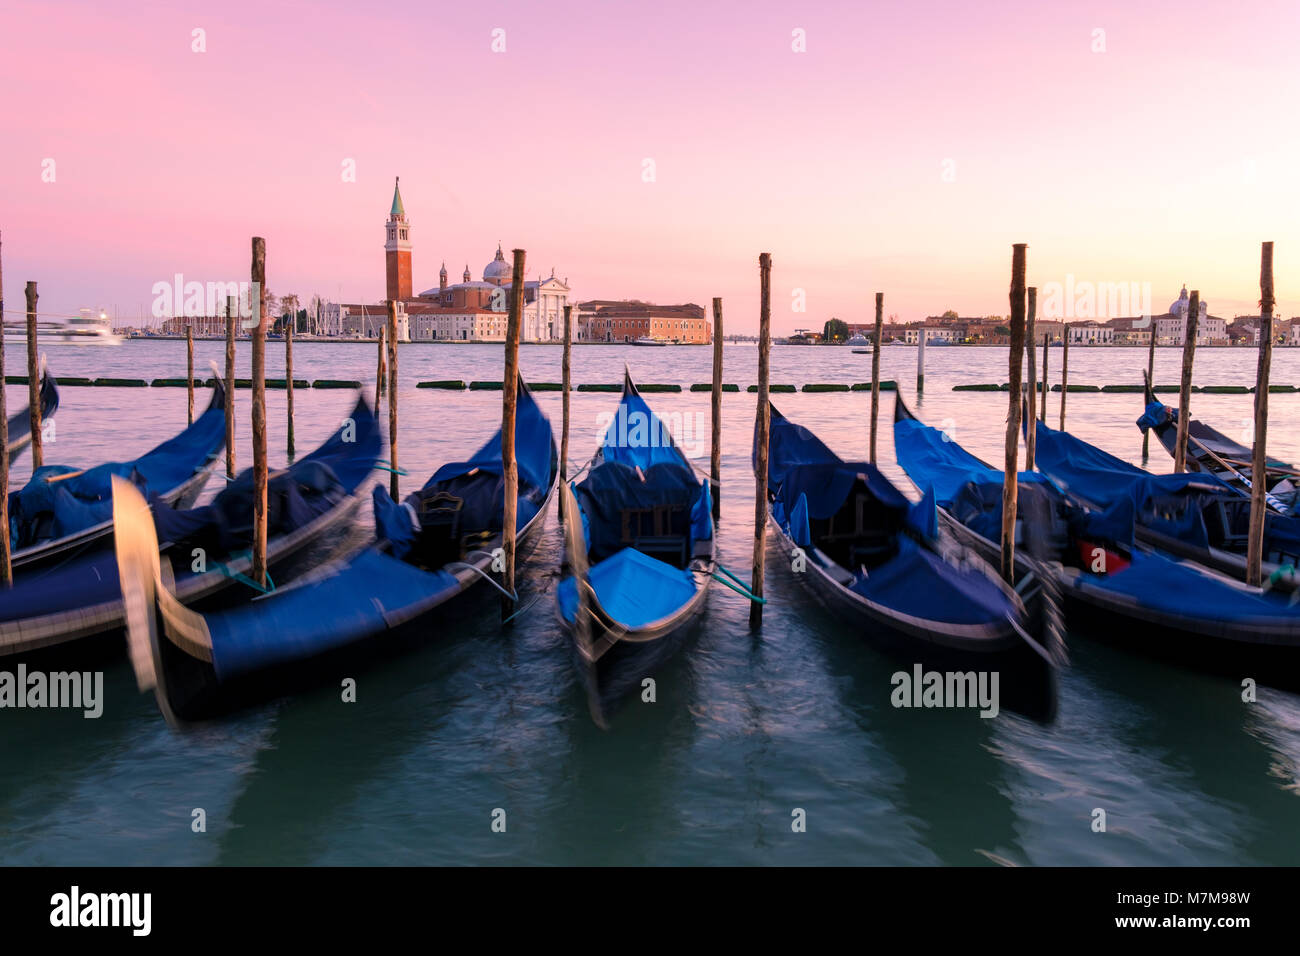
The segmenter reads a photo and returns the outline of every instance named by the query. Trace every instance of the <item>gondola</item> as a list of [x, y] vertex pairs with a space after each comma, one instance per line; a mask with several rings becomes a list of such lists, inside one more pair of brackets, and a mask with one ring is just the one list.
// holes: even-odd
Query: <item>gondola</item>
[[190, 508], [200, 495], [225, 442], [225, 388], [220, 376], [216, 376], [209, 407], [179, 434], [132, 461], [106, 463], [86, 469], [49, 464], [36, 469], [25, 486], [8, 494], [13, 568], [44, 568], [91, 549], [106, 547], [113, 529], [110, 475], [128, 477], [156, 508]]
[[[122, 650], [118, 635], [126, 622], [116, 558], [112, 548], [99, 548], [44, 567], [17, 569], [13, 587], [0, 591], [0, 659], [41, 655], [49, 658], [102, 657]], [[318, 549], [351, 520], [359, 505], [362, 485], [373, 470], [381, 445], [379, 422], [361, 396], [343, 425], [313, 452], [269, 477], [267, 562], [272, 586], [299, 573]], [[216, 607], [250, 593], [252, 522], [252, 469], [247, 469], [235, 478], [208, 505], [186, 510], [152, 507], [149, 520], [157, 549], [175, 558], [173, 582], [181, 602], [202, 607]]]
[[[556, 590], [559, 618], [572, 637], [572, 654], [595, 721], [602, 726], [624, 698], [680, 647], [703, 607], [715, 568], [714, 531], [710, 482], [698, 476], [662, 421], [653, 413], [625, 369], [624, 391], [613, 417], [580, 482], [571, 481], [566, 490], [566, 520], [571, 568]], [[578, 613], [580, 582], [586, 614]]]
[[1050, 590], [1043, 587], [1043, 575], [1027, 569], [1014, 588], [1002, 580], [989, 562], [961, 544], [940, 525], [933, 496], [912, 504], [875, 466], [865, 461], [844, 461], [811, 432], [771, 407], [768, 471], [769, 516], [784, 552], [802, 555], [804, 568], [798, 575], [835, 615], [851, 623], [861, 635], [895, 656], [953, 671], [999, 671], [1003, 706], [1039, 720], [1052, 720], [1056, 702], [1056, 666], [1065, 658]]
[[[436, 613], [490, 574], [495, 552], [502, 544], [504, 481], [500, 430], [469, 461], [446, 464], [419, 490], [397, 504], [380, 484], [373, 489], [376, 537], [366, 548], [325, 564], [272, 593], [223, 611], [205, 613], [183, 606], [184, 590], [173, 579], [170, 560], [159, 560], [153, 523], [147, 519], [142, 497], [119, 478], [115, 484], [116, 553], [127, 612], [128, 641], [141, 684], [154, 687], [160, 709], [172, 723], [204, 719], [316, 678], [327, 659], [344, 652], [388, 647], [400, 636], [428, 638]], [[559, 461], [550, 424], [521, 380], [516, 425], [519, 549], [522, 554], [535, 542], [556, 482]]]
[[[1235, 441], [1194, 417], [1189, 423], [1185, 466], [1188, 472], [1204, 472], [1212, 474], [1248, 497], [1252, 494], [1253, 449]], [[1270, 457], [1266, 460], [1267, 476], [1267, 505], [1281, 515], [1296, 515], [1300, 473], [1294, 465]], [[1148, 378], [1144, 384], [1146, 408], [1136, 424], [1143, 432], [1152, 431], [1171, 457], [1176, 455], [1178, 409], [1165, 405], [1156, 398], [1151, 382]]]
[[[1071, 631], [1079, 629], [1128, 649], [1170, 658], [1190, 667], [1291, 690], [1300, 689], [1300, 610], [1282, 590], [1253, 588], [1196, 564], [1135, 544], [1132, 503], [1121, 502], [1101, 513], [1077, 508], [1051, 479], [1039, 472], [1021, 472], [1018, 477], [1017, 555], [1031, 548], [1055, 570]], [[964, 450], [950, 435], [922, 423], [896, 398], [894, 431], [896, 458], [914, 484], [932, 494], [950, 527], [964, 528], [970, 541], [989, 557], [1000, 553], [1002, 473]], [[1021, 541], [1027, 528], [1034, 534]]]
[[[23, 450], [31, 444], [31, 426], [30, 408], [26, 408], [8, 418], [8, 457], [11, 465]], [[41, 418], [43, 422], [53, 417], [58, 409], [60, 397], [55, 379], [48, 373], [42, 360], [39, 396], [41, 411]]]
[[[1250, 499], [1211, 472], [1154, 475], [1116, 457], [1066, 432], [1058, 431], [1036, 421], [1036, 466], [1081, 506], [1094, 511], [1104, 511], [1126, 502], [1132, 504], [1138, 541], [1245, 581]], [[1270, 512], [1265, 517], [1263, 565], [1266, 576], [1300, 563], [1300, 519]], [[1291, 586], [1291, 579], [1280, 573], [1275, 581]]]

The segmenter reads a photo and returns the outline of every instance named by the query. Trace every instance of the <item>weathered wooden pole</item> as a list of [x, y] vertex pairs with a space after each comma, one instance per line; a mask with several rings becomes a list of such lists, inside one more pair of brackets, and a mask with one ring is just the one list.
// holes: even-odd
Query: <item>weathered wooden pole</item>
[[1182, 473], [1185, 469], [1190, 413], [1190, 397], [1197, 325], [1199, 309], [1199, 290], [1193, 290], [1190, 295], [1187, 316], [1184, 328], [1185, 336], [1180, 390], [1174, 466], [1175, 473]]
[[918, 396], [922, 394], [924, 389], [924, 380], [925, 350], [928, 330], [923, 326], [919, 331], [919, 337], [917, 357], [917, 383], [916, 388]]
[[27, 360], [32, 467], [33, 471], [43, 466], [42, 418], [38, 363], [37, 305], [38, 299], [37, 283], [29, 281], [26, 285], [26, 316]]
[[1059, 419], [1059, 430], [1064, 432], [1066, 425], [1066, 402], [1068, 390], [1068, 353], [1070, 325], [1065, 322], [1063, 329], [1062, 375], [1061, 384], [1061, 393]]
[[294, 415], [293, 345], [293, 340], [297, 314], [291, 316], [286, 328], [285, 348], [286, 346], [285, 363], [287, 414], [287, 456], [289, 463], [293, 462], [295, 454]]
[[[753, 595], [759, 597], [763, 595], [766, 538], [770, 420], [769, 387], [771, 335], [770, 294], [771, 256], [765, 252], [759, 256], [760, 276], [760, 314], [758, 384], [756, 419], [756, 452], [755, 473], [756, 487], [752, 582], [750, 590]], [[751, 603], [749, 621], [751, 628], [762, 625], [762, 605], [755, 601]]]
[[[1154, 389], [1154, 361], [1156, 342], [1156, 320], [1154, 316], [1147, 318], [1150, 323], [1147, 374], [1147, 381]], [[1150, 429], [1143, 429], [1143, 444], [1142, 453], [1144, 462], [1149, 458], [1149, 445]]]
[[1026, 471], [1033, 471], [1035, 466], [1037, 405], [1038, 397], [1038, 381], [1036, 363], [1036, 340], [1035, 329], [1037, 288], [1030, 286], [1027, 290], [1027, 310], [1024, 341], [1027, 358], [1028, 400], [1026, 417], [1028, 426], [1026, 430]]
[[880, 364], [883, 327], [883, 292], [876, 292], [875, 299], [874, 345], [873, 345], [870, 434], [869, 461], [874, 465], [877, 460], [877, 445], [880, 379]]
[[[518, 479], [516, 452], [516, 419], [518, 391], [518, 357], [525, 277], [525, 250], [513, 249], [513, 267], [505, 347], [505, 363], [503, 383], [502, 452], [505, 483], [502, 543], [504, 555], [504, 574], [503, 587], [511, 596], [515, 595], [515, 567]], [[502, 619], [508, 619], [514, 612], [515, 600], [502, 599]]]
[[1255, 400], [1255, 428], [1251, 475], [1252, 487], [1247, 559], [1247, 584], [1258, 586], [1261, 582], [1265, 521], [1267, 506], [1267, 471], [1266, 442], [1269, 378], [1272, 347], [1272, 312], [1275, 304], [1273, 280], [1273, 242], [1264, 242], [1261, 249], [1259, 351]]
[[720, 517], [721, 420], [723, 364], [723, 322], [722, 301], [721, 297], [714, 297], [713, 302], [714, 325], [713, 332], [713, 357], [711, 403], [711, 455], [710, 472], [712, 503], [712, 515], [716, 522]]
[[1013, 244], [1013, 261], [1010, 294], [1009, 407], [1005, 444], [1005, 453], [1001, 547], [1001, 574], [1009, 584], [1015, 584], [1015, 535], [1018, 494], [1018, 451], [1021, 414], [1021, 381], [1025, 336], [1026, 290], [1026, 243]]
[[387, 341], [387, 373], [390, 449], [390, 495], [394, 501], [399, 501], [398, 446], [398, 410], [397, 305], [396, 300], [388, 300], [388, 307], [386, 337]]
[[236, 468], [234, 399], [235, 391], [235, 351], [236, 325], [238, 321], [237, 297], [231, 296], [227, 298], [226, 319], [225, 385], [226, 463], [226, 473], [229, 478], [234, 478]]
[[193, 329], [192, 324], [187, 324], [186, 329], [187, 357], [187, 395], [188, 403], [187, 422], [192, 425], [194, 418], [194, 363], [193, 340]]
[[1043, 354], [1041, 375], [1042, 387], [1041, 403], [1039, 409], [1039, 418], [1045, 425], [1047, 409], [1047, 398], [1050, 391], [1049, 387], [1048, 362], [1050, 339], [1050, 333], [1043, 333]]
[[251, 345], [251, 412], [253, 459], [253, 505], [252, 578], [259, 587], [265, 588], [267, 581], [266, 551], [267, 543], [267, 501], [268, 467], [265, 399], [266, 303], [266, 243], [263, 237], [252, 237], [251, 284], [257, 299], [254, 318], [256, 324], [250, 329]]
[[0, 256], [0, 586], [9, 587], [12, 583], [11, 548], [10, 544], [8, 509], [9, 475], [8, 436], [8, 420], [4, 381], [4, 346], [3, 323], [4, 307], [2, 261]]
[[375, 396], [375, 408], [377, 413], [380, 408], [385, 386], [385, 348], [386, 330], [382, 326], [378, 331], [377, 337], [378, 349], [377, 372]]
[[[566, 305], [564, 309], [564, 340], [562, 362], [562, 429], [560, 463], [560, 478], [562, 483], [567, 484], [567, 473], [570, 421], [571, 357], [572, 339], [572, 306]], [[560, 495], [560, 509], [563, 516], [567, 500], [567, 495]]]

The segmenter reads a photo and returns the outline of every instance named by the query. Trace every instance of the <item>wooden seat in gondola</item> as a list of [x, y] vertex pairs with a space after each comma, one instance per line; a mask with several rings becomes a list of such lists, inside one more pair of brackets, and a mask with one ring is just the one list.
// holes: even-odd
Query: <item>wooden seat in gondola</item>
[[624, 546], [634, 548], [643, 553], [680, 568], [685, 568], [689, 562], [690, 531], [690, 514], [687, 508], [673, 504], [662, 504], [647, 508], [625, 508], [620, 510], [621, 524], [621, 540]]

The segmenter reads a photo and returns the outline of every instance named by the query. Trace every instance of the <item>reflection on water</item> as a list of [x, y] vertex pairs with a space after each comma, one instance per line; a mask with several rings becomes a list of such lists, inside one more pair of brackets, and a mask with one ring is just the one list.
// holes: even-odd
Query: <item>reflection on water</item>
[[[345, 705], [335, 682], [182, 734], [166, 727], [121, 660], [107, 669], [103, 718], [45, 711], [0, 711], [0, 863], [228, 863], [485, 862], [570, 863], [1183, 864], [1300, 862], [1300, 831], [1293, 825], [1300, 785], [1300, 699], [1264, 689], [1257, 704], [1242, 704], [1239, 687], [1075, 638], [1055, 725], [1044, 728], [1009, 714], [985, 721], [971, 712], [896, 710], [889, 705], [890, 675], [898, 667], [820, 608], [771, 550], [762, 633], [750, 634], [745, 603], [730, 591], [714, 588], [697, 634], [657, 677], [657, 703], [629, 702], [605, 733], [592, 726], [550, 603], [562, 541], [553, 517], [520, 577], [534, 604], [503, 632], [496, 600], [482, 593], [430, 628], [426, 645], [355, 666], [358, 701]], [[413, 489], [441, 462], [463, 458], [500, 422], [500, 393], [419, 390], [419, 379], [500, 379], [500, 346], [403, 346], [399, 461]], [[185, 425], [184, 389], [66, 388], [46, 461], [82, 465], [136, 455]], [[1007, 395], [950, 391], [954, 383], [1004, 380], [1004, 349], [932, 348], [919, 415], [950, 428], [973, 454], [999, 461]], [[744, 392], [725, 395], [720, 561], [736, 571], [748, 568], [752, 538], [753, 484], [749, 460], [755, 398]], [[640, 381], [690, 384], [710, 380], [708, 348], [582, 347], [574, 352], [574, 382], [615, 382], [626, 360]], [[132, 342], [113, 350], [49, 349], [51, 368], [68, 376], [170, 377], [185, 372], [183, 342]], [[846, 456], [866, 454], [870, 393], [775, 395], [776, 402]], [[1140, 395], [1070, 394], [1069, 427], [1122, 458], [1141, 463]], [[846, 349], [776, 348], [772, 356], [775, 382], [866, 382], [872, 358]], [[295, 342], [298, 378], [353, 378], [373, 384], [374, 346]], [[1071, 382], [1093, 384], [1139, 382], [1144, 349], [1077, 349], [1070, 356]], [[306, 450], [328, 434], [353, 401], [347, 391], [307, 390], [296, 393], [298, 447]], [[574, 394], [571, 461], [585, 462], [616, 395]], [[1249, 384], [1254, 353], [1205, 349], [1196, 356], [1200, 384]], [[1192, 410], [1230, 434], [1250, 415], [1250, 395], [1195, 395]], [[560, 349], [525, 345], [521, 367], [533, 381], [559, 381]], [[916, 351], [899, 347], [882, 352], [883, 373], [912, 397]], [[653, 408], [708, 420], [707, 394], [648, 395]], [[914, 495], [892, 458], [892, 396], [884, 394], [879, 449], [885, 472]], [[754, 382], [756, 350], [727, 347], [726, 382]], [[268, 392], [272, 462], [283, 461], [284, 394]], [[1274, 382], [1300, 385], [1300, 351], [1275, 351]], [[247, 391], [237, 393], [239, 464], [250, 465]], [[1300, 461], [1300, 436], [1279, 427], [1270, 436], [1271, 453]], [[1156, 380], [1177, 381], [1178, 349], [1158, 352]], [[1281, 422], [1300, 408], [1296, 395], [1273, 395], [1269, 410]], [[198, 342], [198, 367], [222, 356], [222, 343]], [[558, 429], [560, 395], [538, 394]], [[1107, 833], [1091, 831], [1096, 808], [1107, 810]], [[25, 387], [9, 387], [10, 408], [26, 404]], [[192, 831], [194, 809], [205, 810], [207, 832]], [[806, 813], [807, 833], [790, 828], [796, 808]], [[271, 344], [269, 375], [277, 374], [283, 351]], [[14, 482], [26, 480], [30, 458], [15, 463]], [[505, 810], [506, 832], [491, 830], [496, 809]]]

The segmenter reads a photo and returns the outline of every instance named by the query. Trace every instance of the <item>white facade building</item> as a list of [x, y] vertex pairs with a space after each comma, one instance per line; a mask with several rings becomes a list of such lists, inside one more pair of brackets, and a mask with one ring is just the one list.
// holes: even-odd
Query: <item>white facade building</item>
[[1115, 331], [1113, 327], [1090, 321], [1086, 322], [1073, 323], [1069, 324], [1069, 343], [1088, 346], [1113, 344]]

